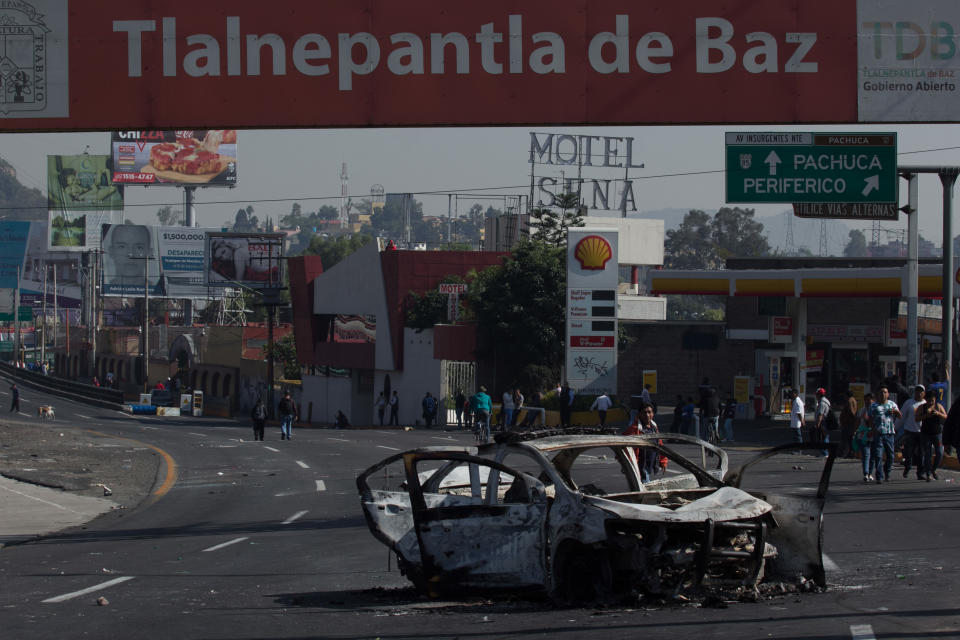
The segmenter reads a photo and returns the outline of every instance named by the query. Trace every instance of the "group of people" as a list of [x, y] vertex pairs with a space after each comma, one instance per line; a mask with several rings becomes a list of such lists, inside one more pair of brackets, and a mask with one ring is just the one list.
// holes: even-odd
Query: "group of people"
[[389, 406], [389, 425], [398, 427], [399, 423], [398, 413], [399, 409], [399, 400], [398, 393], [395, 389], [392, 394], [388, 399], [382, 391], [380, 393], [374, 404], [378, 417], [380, 426], [384, 426], [384, 417]]
[[[848, 392], [846, 405], [841, 409], [838, 424], [840, 431], [839, 455], [846, 457], [861, 455], [863, 482], [882, 483], [891, 479], [896, 450], [902, 451], [903, 477], [907, 478], [913, 469], [918, 480], [929, 482], [938, 479], [937, 472], [944, 456], [944, 436], [945, 422], [960, 433], [960, 411], [954, 415], [955, 428], [950, 422], [947, 411], [940, 400], [938, 387], [928, 389], [922, 384], [914, 385], [912, 396], [900, 406], [891, 396], [891, 388], [886, 384], [880, 386], [876, 394], [865, 393], [863, 406], [859, 407], [855, 396]], [[816, 393], [817, 403], [812, 424], [808, 426], [807, 442], [818, 445], [829, 443], [829, 432], [834, 429], [832, 408], [824, 390], [820, 388]], [[791, 393], [791, 428], [796, 442], [804, 442], [803, 431], [805, 423], [803, 401], [794, 389]]]
[[691, 395], [684, 400], [683, 395], [677, 394], [670, 432], [692, 435], [711, 442], [720, 443], [734, 441], [734, 422], [737, 410], [737, 403], [733, 396], [728, 396], [725, 401], [721, 401], [719, 391], [710, 383], [708, 378], [704, 378], [703, 382], [698, 389], [700, 402], [696, 402]]
[[[292, 440], [293, 423], [300, 418], [297, 404], [293, 401], [290, 391], [286, 391], [278, 404], [278, 413], [280, 417], [281, 440]], [[255, 441], [263, 441], [266, 421], [268, 417], [268, 412], [262, 398], [259, 396], [251, 412]], [[342, 411], [337, 413], [342, 415]]]

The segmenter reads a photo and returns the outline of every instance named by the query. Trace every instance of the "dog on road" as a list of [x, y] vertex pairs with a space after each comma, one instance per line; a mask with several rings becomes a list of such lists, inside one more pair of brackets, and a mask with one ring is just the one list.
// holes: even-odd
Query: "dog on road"
[[38, 416], [41, 420], [55, 419], [55, 415], [54, 408], [49, 405], [42, 405], [37, 408]]

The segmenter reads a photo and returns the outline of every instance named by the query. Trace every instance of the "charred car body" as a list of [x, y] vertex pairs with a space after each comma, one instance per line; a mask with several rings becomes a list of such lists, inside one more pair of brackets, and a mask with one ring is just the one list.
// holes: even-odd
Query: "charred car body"
[[[787, 495], [739, 488], [746, 471], [758, 462], [804, 445], [784, 445], [754, 457], [735, 473], [729, 473], [726, 451], [693, 437], [670, 434], [652, 437], [594, 434], [508, 437], [499, 442], [478, 447], [427, 447], [392, 455], [364, 472], [356, 479], [363, 509], [372, 534], [396, 553], [401, 571], [424, 593], [433, 594], [456, 589], [543, 589], [561, 601], [595, 600], [635, 592], [669, 595], [697, 585], [756, 585], [762, 578], [803, 579], [825, 586], [822, 552], [822, 513], [834, 455], [827, 458], [816, 495]], [[642, 460], [651, 455], [668, 458], [668, 472], [647, 482], [641, 481]]]

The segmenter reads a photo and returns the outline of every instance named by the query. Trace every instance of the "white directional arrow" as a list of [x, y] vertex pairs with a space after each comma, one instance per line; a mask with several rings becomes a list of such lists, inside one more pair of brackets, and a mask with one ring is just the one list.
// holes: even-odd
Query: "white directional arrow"
[[781, 160], [774, 150], [771, 151], [763, 162], [769, 165], [769, 172], [771, 176], [776, 175], [777, 171], [777, 165], [782, 162]]
[[862, 196], [867, 196], [873, 191], [879, 189], [879, 175], [875, 175], [869, 177], [864, 180], [866, 185], [862, 192]]

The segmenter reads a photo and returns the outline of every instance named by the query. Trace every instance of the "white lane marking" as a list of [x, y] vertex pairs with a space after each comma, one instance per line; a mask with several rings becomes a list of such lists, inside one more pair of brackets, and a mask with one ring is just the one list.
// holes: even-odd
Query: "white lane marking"
[[327, 490], [326, 489], [325, 482], [322, 480], [316, 480], [316, 489], [318, 492]]
[[447, 442], [450, 441], [454, 441], [454, 438], [450, 437], [432, 437], [432, 439], [439, 440]]
[[202, 552], [209, 552], [213, 551], [244, 541], [248, 539], [248, 537], [240, 537], [202, 550]]
[[851, 625], [850, 628], [851, 636], [852, 640], [875, 640], [875, 636], [871, 625], [867, 624], [863, 625]]
[[380, 448], [394, 451], [398, 451], [401, 449], [388, 446], [381, 445], [377, 445], [378, 448]]
[[14, 489], [7, 487], [0, 487], [7, 491], [21, 496], [22, 497], [37, 501], [54, 507], [66, 511], [76, 514], [80, 513], [76, 511], [50, 501], [45, 500], [37, 497], [28, 495]]
[[839, 566], [826, 554], [822, 553], [823, 564], [826, 571], [835, 571], [839, 570]]
[[192, 435], [200, 437], [207, 437], [206, 434], [197, 433], [193, 432], [186, 432], [190, 435]]
[[273, 452], [279, 452], [279, 450], [275, 448], [268, 446], [264, 446], [265, 449], [270, 451]]
[[92, 417], [82, 414], [76, 413], [73, 415], [77, 415], [75, 416], [86, 419], [93, 419]]
[[331, 441], [348, 442], [348, 443], [351, 442], [350, 440], [338, 438], [328, 437], [327, 439]]
[[154, 427], [143, 425], [145, 426], [142, 426], [143, 429], [156, 430], [160, 429], [158, 428], [160, 427]]
[[297, 512], [282, 522], [283, 526], [289, 524], [295, 521], [305, 515], [309, 511], [303, 510]]
[[307, 464], [301, 461], [297, 460], [298, 461], [295, 461], [297, 465], [298, 465], [302, 468], [307, 469], [311, 468]]
[[134, 576], [126, 576], [113, 579], [97, 585], [73, 592], [49, 598], [42, 601], [42, 603], [57, 603], [61, 602], [106, 588], [134, 579]]

